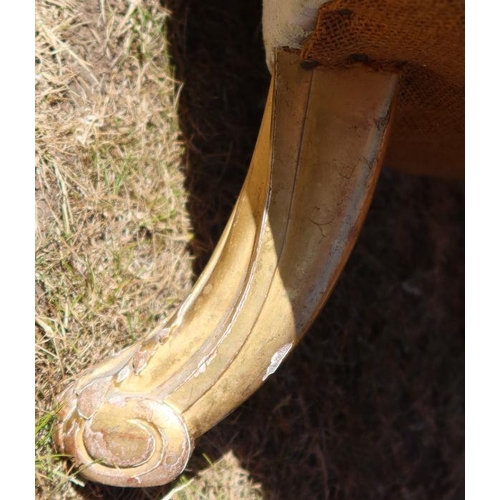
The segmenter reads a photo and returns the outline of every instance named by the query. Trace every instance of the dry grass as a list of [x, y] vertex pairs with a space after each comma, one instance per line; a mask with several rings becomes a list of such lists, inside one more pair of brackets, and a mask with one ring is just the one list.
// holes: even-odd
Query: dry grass
[[36, 0], [37, 223], [36, 246], [36, 483], [38, 499], [284, 499], [361, 498], [453, 499], [463, 497], [463, 187], [459, 184], [413, 178], [385, 171], [361, 238], [329, 303], [302, 345], [256, 395], [201, 439], [185, 473], [170, 487], [135, 490], [105, 487], [81, 480], [67, 462], [56, 455], [51, 439], [56, 394], [84, 367], [134, 341], [162, 321], [182, 299], [212, 250], [241, 184], [256, 135], [268, 81], [259, 29], [260, 0], [241, 2], [230, 0], [173, 0], [166, 2], [170, 15], [153, 0], [123, 2], [116, 0]]
[[[184, 147], [177, 118], [177, 109], [180, 84], [174, 80], [166, 48], [165, 23], [167, 12], [154, 1], [124, 3], [106, 0], [90, 3], [67, 0], [37, 0], [36, 69], [36, 192], [37, 214], [36, 251], [36, 483], [38, 498], [113, 498], [122, 496], [120, 489], [108, 489], [82, 481], [75, 470], [54, 451], [51, 437], [55, 412], [55, 397], [69, 381], [85, 367], [131, 343], [164, 320], [190, 288], [193, 278], [191, 259], [186, 247], [192, 238], [183, 168]], [[238, 498], [258, 498], [257, 490], [230, 452], [212, 464], [206, 457], [208, 475], [201, 474], [194, 480], [181, 477], [167, 498], [223, 498], [223, 491], [231, 490]], [[169, 491], [169, 487], [139, 494], [143, 498], [161, 498]]]
[[105, 1], [89, 3], [66, 0], [36, 2], [37, 145], [36, 186], [37, 215], [36, 264], [37, 479], [40, 496], [50, 498], [58, 491], [70, 497], [71, 483], [81, 484], [53, 453], [50, 436], [53, 420], [54, 398], [67, 382], [84, 367], [132, 342], [158, 324], [188, 291], [192, 280], [191, 263], [185, 247], [191, 238], [181, 158], [184, 153], [175, 109], [180, 85], [174, 81], [167, 56], [164, 30], [166, 13], [156, 2], [133, 2], [128, 6], [122, 2]]

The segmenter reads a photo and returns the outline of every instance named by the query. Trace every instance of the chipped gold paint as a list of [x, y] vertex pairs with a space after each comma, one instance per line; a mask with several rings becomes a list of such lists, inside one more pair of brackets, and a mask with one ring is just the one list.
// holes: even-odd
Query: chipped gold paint
[[244, 185], [230, 219], [210, 261], [189, 295], [166, 324], [137, 344], [83, 373], [61, 396], [63, 404], [54, 438], [61, 452], [71, 455], [84, 478], [118, 486], [156, 486], [173, 480], [183, 471], [192, 452], [194, 441], [249, 397], [278, 367], [307, 330], [332, 289], [354, 245], [378, 179], [398, 77], [361, 67], [344, 70], [304, 69], [296, 52], [280, 50], [252, 162]]

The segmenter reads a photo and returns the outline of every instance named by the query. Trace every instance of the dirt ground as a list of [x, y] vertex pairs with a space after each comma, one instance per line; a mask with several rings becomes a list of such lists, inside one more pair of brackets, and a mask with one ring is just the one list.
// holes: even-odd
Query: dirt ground
[[180, 303], [210, 256], [244, 180], [261, 117], [270, 76], [265, 66], [260, 21], [260, 1], [190, 0], [120, 2], [116, 0], [36, 0], [37, 148], [36, 191], [37, 210], [36, 299], [36, 492], [39, 499], [371, 499], [456, 499], [464, 497], [464, 183], [408, 176], [385, 168], [360, 238], [333, 295], [303, 342], [258, 393], [200, 439], [186, 471], [172, 486], [137, 490], [106, 487], [82, 480], [52, 446], [51, 434], [57, 393], [83, 368], [129, 344], [152, 329]]

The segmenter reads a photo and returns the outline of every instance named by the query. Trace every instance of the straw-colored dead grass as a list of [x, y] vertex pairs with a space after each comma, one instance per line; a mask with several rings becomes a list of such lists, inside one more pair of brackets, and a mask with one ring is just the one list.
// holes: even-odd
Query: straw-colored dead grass
[[[74, 476], [75, 471], [55, 454], [51, 439], [56, 396], [73, 376], [89, 365], [133, 342], [164, 319], [190, 288], [192, 280], [191, 261], [186, 249], [191, 237], [182, 164], [183, 144], [177, 121], [176, 106], [180, 86], [173, 78], [166, 49], [165, 24], [167, 12], [152, 0], [127, 3], [113, 0], [86, 2], [71, 0], [36, 0], [36, 188], [37, 218], [36, 241], [36, 380], [37, 400], [36, 469], [37, 491], [40, 498], [67, 498], [87, 496], [82, 480]], [[199, 498], [193, 491], [206, 487], [206, 477], [189, 484], [176, 498]], [[215, 464], [216, 475], [229, 475], [220, 464]], [[241, 474], [232, 463], [229, 467], [240, 479]]]

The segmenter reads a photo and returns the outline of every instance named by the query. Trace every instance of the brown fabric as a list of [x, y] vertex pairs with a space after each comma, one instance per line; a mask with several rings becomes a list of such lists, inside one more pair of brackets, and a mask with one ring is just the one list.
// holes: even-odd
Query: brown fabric
[[463, 0], [338, 0], [325, 3], [319, 10], [314, 34], [305, 42], [301, 57], [306, 61], [315, 61], [327, 67], [345, 66], [351, 64], [367, 63], [381, 70], [398, 67], [402, 70], [401, 87], [398, 106], [391, 134], [386, 160], [386, 165], [417, 173], [461, 177], [464, 170], [464, 82], [465, 8]]

